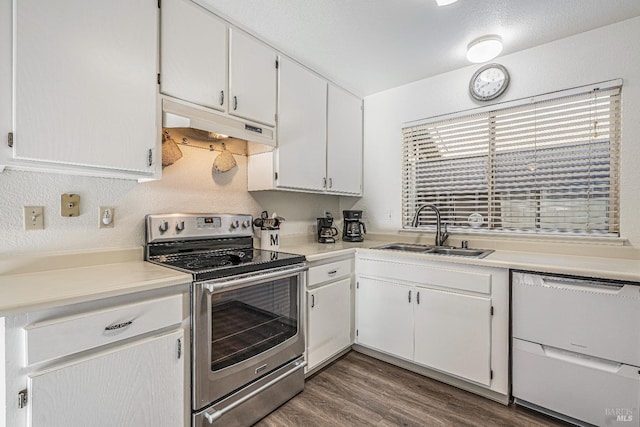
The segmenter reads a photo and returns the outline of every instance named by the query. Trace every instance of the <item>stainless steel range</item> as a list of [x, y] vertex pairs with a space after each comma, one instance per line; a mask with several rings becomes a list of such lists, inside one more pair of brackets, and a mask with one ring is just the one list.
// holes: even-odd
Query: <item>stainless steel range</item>
[[253, 248], [252, 216], [248, 215], [210, 214], [163, 214], [146, 216], [145, 257], [147, 261], [191, 273], [193, 277], [191, 288], [192, 404], [192, 426], [249, 426], [303, 390], [304, 385], [304, 339], [301, 316], [306, 264], [304, 256], [263, 250]]

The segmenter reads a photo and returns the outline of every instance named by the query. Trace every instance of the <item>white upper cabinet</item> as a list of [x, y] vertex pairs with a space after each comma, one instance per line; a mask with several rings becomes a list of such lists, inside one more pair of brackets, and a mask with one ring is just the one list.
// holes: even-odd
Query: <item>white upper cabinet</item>
[[238, 30], [230, 29], [229, 34], [230, 75], [229, 82], [229, 114], [275, 127], [277, 82], [277, 70], [276, 66], [277, 56], [276, 52], [266, 45], [261, 43], [252, 37]]
[[189, 0], [163, 0], [161, 11], [161, 92], [170, 96], [222, 111], [225, 110], [227, 91], [227, 28], [226, 23], [196, 4]]
[[286, 58], [281, 58], [279, 67], [277, 151], [249, 157], [248, 187], [250, 191], [277, 189], [330, 194], [358, 196], [362, 194], [362, 100], [331, 84], [311, 71]]
[[26, 165], [31, 169], [64, 170], [81, 174], [145, 178], [159, 175], [160, 138], [157, 129], [157, 118], [158, 10], [156, 2], [148, 0], [116, 0], [104, 2], [88, 2], [84, 0], [67, 0], [63, 2], [45, 2], [37, 0], [14, 0], [14, 71], [15, 93], [13, 158], [8, 162], [18, 167]]
[[329, 84], [328, 94], [327, 163], [327, 189], [332, 192], [358, 195], [362, 193], [363, 134], [362, 128], [363, 123], [362, 100], [333, 85]]
[[286, 58], [282, 58], [279, 66], [280, 80], [278, 107], [279, 114], [278, 131], [277, 165], [278, 177], [277, 182], [278, 186], [300, 189], [323, 191], [326, 183], [325, 167], [326, 161], [326, 131], [327, 85], [326, 81], [298, 64]]

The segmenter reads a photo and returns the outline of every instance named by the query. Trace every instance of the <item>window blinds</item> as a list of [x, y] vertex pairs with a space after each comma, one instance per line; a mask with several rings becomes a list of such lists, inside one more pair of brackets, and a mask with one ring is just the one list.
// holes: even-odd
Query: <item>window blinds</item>
[[[620, 87], [592, 91], [496, 110], [403, 128], [403, 226], [408, 229], [419, 205], [430, 203], [436, 205], [441, 212], [443, 222], [451, 229], [470, 229], [525, 233], [563, 233], [617, 236], [619, 232], [619, 196]], [[418, 226], [433, 225], [435, 217], [430, 210], [422, 210]]]

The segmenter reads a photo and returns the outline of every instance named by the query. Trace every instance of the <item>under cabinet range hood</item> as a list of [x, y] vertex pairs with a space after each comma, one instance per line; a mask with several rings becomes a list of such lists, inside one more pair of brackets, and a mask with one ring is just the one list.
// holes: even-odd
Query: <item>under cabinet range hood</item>
[[193, 105], [179, 102], [170, 99], [162, 98], [162, 116], [163, 128], [190, 128], [194, 130], [227, 135], [234, 138], [247, 141], [247, 154], [251, 155], [271, 151], [275, 148], [276, 142], [275, 132], [273, 128], [238, 118], [232, 117]]

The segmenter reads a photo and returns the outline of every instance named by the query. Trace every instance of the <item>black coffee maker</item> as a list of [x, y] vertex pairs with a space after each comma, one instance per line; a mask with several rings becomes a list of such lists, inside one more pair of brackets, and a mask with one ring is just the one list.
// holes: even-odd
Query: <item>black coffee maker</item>
[[333, 226], [333, 216], [328, 212], [324, 218], [317, 218], [317, 225], [318, 243], [335, 243], [335, 236], [337, 236], [338, 232], [337, 228]]
[[364, 239], [362, 234], [366, 234], [366, 229], [365, 224], [361, 221], [362, 215], [362, 210], [343, 210], [344, 224], [344, 228], [342, 240], [349, 242], [362, 242]]

